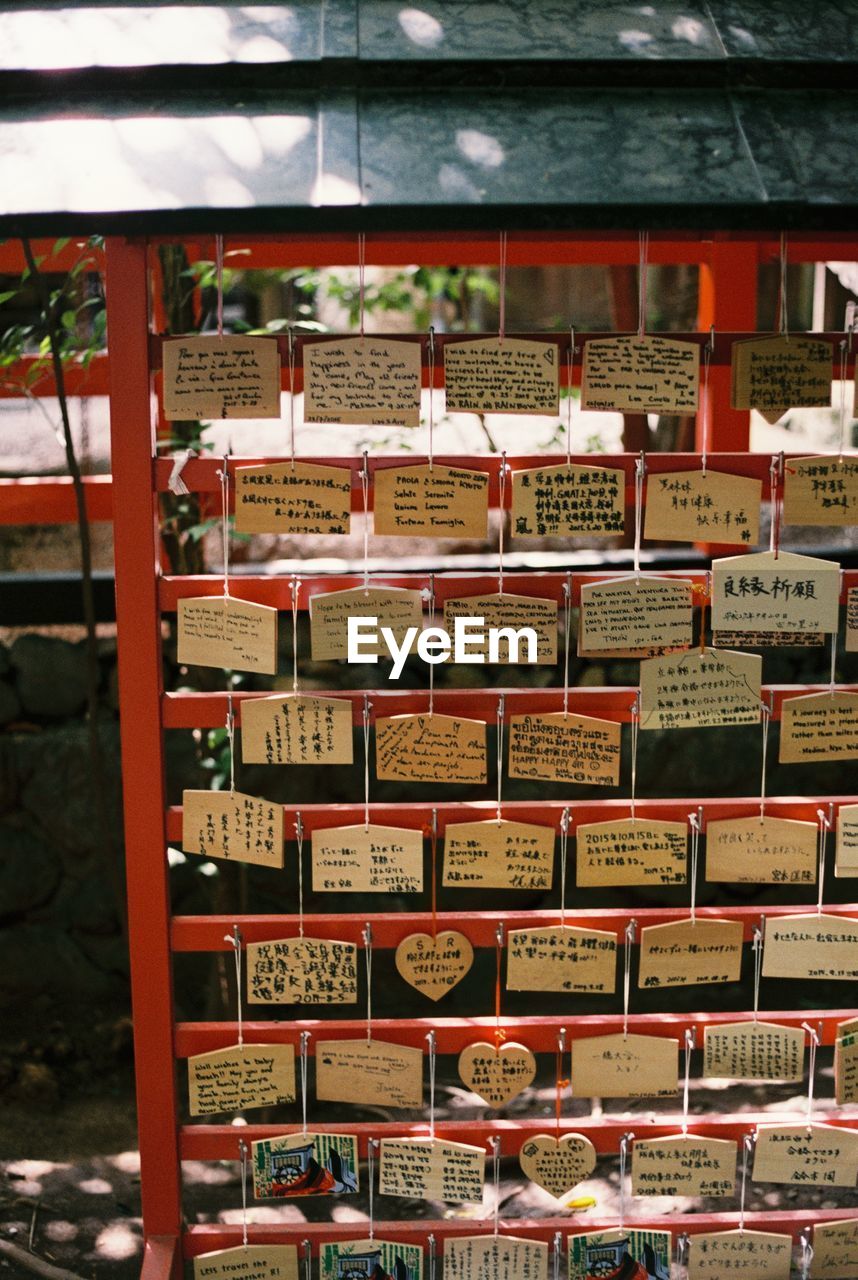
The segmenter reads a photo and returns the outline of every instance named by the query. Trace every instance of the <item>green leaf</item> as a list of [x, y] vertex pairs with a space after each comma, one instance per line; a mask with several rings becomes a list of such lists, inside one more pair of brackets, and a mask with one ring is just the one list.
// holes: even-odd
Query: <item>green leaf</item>
[[54, 255], [60, 254], [70, 241], [71, 237], [63, 237], [56, 240], [51, 253]]
[[15, 297], [18, 291], [16, 290], [10, 290], [8, 291], [0, 292], [0, 305], [1, 305]]

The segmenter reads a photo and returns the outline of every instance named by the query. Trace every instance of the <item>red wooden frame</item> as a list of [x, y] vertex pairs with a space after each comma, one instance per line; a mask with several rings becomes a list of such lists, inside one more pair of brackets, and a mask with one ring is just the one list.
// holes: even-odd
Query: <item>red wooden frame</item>
[[[166, 845], [180, 833], [180, 812], [165, 806], [163, 735], [168, 728], [222, 726], [226, 709], [225, 694], [172, 694], [162, 688], [160, 619], [182, 596], [221, 590], [220, 579], [159, 579], [155, 495], [164, 488], [168, 463], [156, 462], [151, 400], [159, 343], [149, 339], [148, 245], [114, 237], [106, 245], [119, 665], [129, 917], [145, 1249], [142, 1275], [148, 1280], [179, 1280], [182, 1258], [241, 1242], [238, 1226], [208, 1225], [182, 1228], [180, 1163], [185, 1159], [237, 1158], [238, 1131], [226, 1125], [179, 1125], [174, 1060], [230, 1041], [233, 1023], [175, 1024], [172, 997], [172, 957], [177, 952], [224, 949], [227, 927], [237, 922], [246, 941], [294, 933], [295, 917], [169, 917]], [[650, 260], [701, 262], [701, 333], [713, 322], [722, 330], [752, 331], [756, 324], [756, 291], [751, 269], [778, 256], [774, 240], [749, 237], [652, 236]], [[508, 262], [637, 261], [637, 240], [630, 237], [546, 236], [511, 238]], [[378, 237], [367, 252], [378, 263], [439, 260], [496, 261], [496, 237]], [[355, 241], [342, 237], [259, 239], [253, 241], [253, 266], [355, 261]], [[375, 1022], [379, 1035], [419, 1044], [429, 1025], [436, 1027], [441, 1052], [456, 1052], [488, 1019], [433, 1018]], [[552, 1051], [562, 1024], [575, 1035], [620, 1029], [621, 1018], [608, 1017], [505, 1019], [505, 1025], [540, 1052]], [[712, 447], [732, 453], [726, 468], [767, 477], [770, 458], [735, 457], [747, 444], [747, 415], [720, 410], [713, 420]], [[244, 1024], [248, 1041], [262, 1036], [294, 1040], [303, 1028], [353, 1036], [365, 1032], [365, 1022], [353, 1020]], [[335, 1239], [357, 1234], [355, 1223], [252, 1226], [252, 1241]], [[378, 1236], [417, 1241], [476, 1232], [480, 1224], [464, 1221], [377, 1224]], [[627, 720], [635, 691], [628, 689], [574, 689], [570, 706]], [[500, 1135], [504, 1151], [515, 1152], [519, 1136], [545, 1121], [446, 1124], [444, 1132], [471, 1140]], [[572, 1216], [508, 1224], [513, 1233], [544, 1239], [616, 1224]], [[747, 1225], [797, 1234], [807, 1223], [845, 1216], [839, 1211], [748, 1213]], [[686, 1027], [719, 1020], [716, 1014], [634, 1015], [629, 1026], [680, 1037]], [[495, 718], [499, 692], [436, 691], [437, 705]], [[376, 945], [386, 947], [428, 920], [426, 914], [371, 915]], [[854, 240], [793, 237], [792, 260], [847, 256]], [[646, 1220], [650, 1225], [695, 1232], [736, 1225], [735, 1212]], [[491, 946], [499, 912], [442, 914], [438, 922], [464, 923], [478, 946]], [[615, 1151], [626, 1121], [564, 1120], [563, 1128], [588, 1129], [602, 1151]], [[236, 590], [284, 607], [288, 582], [259, 576], [233, 581]], [[559, 706], [562, 690], [508, 691], [506, 713]], [[302, 807], [305, 829], [355, 820], [361, 805]], [[312, 930], [356, 939], [368, 916], [305, 917]], [[739, 1137], [755, 1124], [775, 1117], [706, 1117], [693, 1129]], [[426, 806], [375, 805], [373, 817], [425, 827]], [[372, 692], [377, 710], [423, 709], [426, 693]], [[576, 822], [628, 811], [628, 801], [606, 800], [574, 805]], [[216, 492], [214, 461], [191, 461], [184, 476], [200, 492]], [[838, 1013], [830, 1011], [763, 1015], [794, 1024], [809, 1017], [821, 1023], [823, 1041], [830, 1044]], [[769, 811], [813, 818], [819, 801], [806, 798], [772, 798]], [[576, 910], [566, 915], [570, 923], [622, 924], [631, 912]], [[753, 811], [754, 800], [722, 799], [703, 802], [707, 817]], [[510, 813], [558, 822], [560, 804], [509, 804]], [[676, 813], [698, 807], [695, 800], [638, 802], [641, 813]], [[485, 811], [485, 804], [437, 804], [441, 822]], [[708, 912], [743, 920], [747, 937], [760, 918], [759, 907]], [[686, 916], [683, 909], [636, 909], [639, 924]], [[712, 388], [717, 404], [725, 405], [729, 367], [713, 365]], [[506, 924], [546, 922], [557, 912], [502, 913]], [[652, 458], [652, 470], [697, 463], [695, 455]], [[556, 598], [566, 575], [539, 576], [539, 590]], [[629, 481], [635, 459], [586, 456], [587, 463], [622, 465]], [[252, 1125], [240, 1130], [244, 1139], [290, 1128]], [[534, 584], [534, 575], [507, 575], [511, 590]], [[675, 1117], [647, 1126], [648, 1134], [676, 1129]], [[794, 688], [773, 688], [774, 715]], [[381, 1127], [350, 1125], [365, 1143]], [[455, 575], [437, 576], [436, 591], [463, 581]], [[387, 1132], [425, 1132], [425, 1125], [391, 1125]], [[336, 693], [352, 699], [356, 719], [363, 705], [363, 694]], [[858, 906], [837, 906], [831, 910], [856, 919]], [[497, 460], [468, 460], [496, 473]], [[773, 907], [766, 914], [791, 914], [799, 908]], [[327, 588], [355, 580], [328, 576]], [[470, 578], [477, 591], [495, 578]], [[706, 575], [682, 573], [703, 586]], [[839, 795], [834, 805], [857, 800]], [[201, 241], [200, 257], [212, 247]]]

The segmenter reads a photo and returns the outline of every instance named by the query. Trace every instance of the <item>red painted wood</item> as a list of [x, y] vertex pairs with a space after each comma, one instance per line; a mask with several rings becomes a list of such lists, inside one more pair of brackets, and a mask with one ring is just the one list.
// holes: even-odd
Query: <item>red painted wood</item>
[[183, 1271], [181, 1238], [177, 1235], [165, 1236], [147, 1236], [144, 1246], [140, 1280], [181, 1280]]
[[[496, 689], [476, 690], [439, 689], [434, 692], [434, 707], [438, 714], [456, 715], [496, 723], [500, 696], [504, 697], [506, 722], [511, 716], [563, 711], [564, 689]], [[215, 728], [224, 725], [227, 712], [227, 693], [168, 692], [163, 695], [163, 723], [165, 728]], [[637, 688], [620, 686], [608, 688], [574, 687], [569, 690], [568, 712], [629, 723]], [[394, 687], [367, 691], [374, 718], [411, 713], [428, 714], [428, 690], [399, 690]], [[762, 699], [772, 701], [772, 719], [779, 720], [784, 699], [814, 692], [826, 692], [830, 685], [762, 685]], [[313, 696], [347, 699], [352, 702], [353, 724], [362, 724], [364, 691], [324, 691], [312, 689]], [[262, 693], [236, 692], [233, 696], [236, 724], [241, 725], [241, 705], [245, 699], [268, 696]], [[858, 685], [837, 685], [840, 692], [858, 692]]]
[[[299, 916], [265, 915], [173, 916], [172, 945], [175, 951], [225, 951], [231, 948], [225, 937], [237, 924], [245, 943], [299, 936]], [[410, 934], [430, 928], [431, 912], [365, 912], [356, 914], [305, 914], [303, 919], [306, 936], [326, 937], [361, 944], [366, 921], [371, 922], [374, 948], [393, 949]], [[558, 909], [526, 911], [480, 911], [438, 912], [437, 930], [461, 929], [475, 947], [494, 947], [498, 924], [505, 923], [506, 931], [560, 922]], [[641, 928], [689, 918], [688, 908], [645, 908], [580, 910], [576, 908], [566, 911], [565, 922], [573, 927], [622, 930], [629, 919], [633, 917]], [[813, 908], [767, 904], [754, 906], [697, 907], [699, 919], [724, 919], [744, 922], [744, 941], [750, 941], [763, 916], [773, 919], [808, 912]], [[825, 905], [826, 913], [849, 919], [858, 919], [858, 903]]]
[[147, 1236], [178, 1236], [181, 1219], [175, 1083], [171, 1069], [173, 1020], [167, 863], [165, 857], [163, 758], [160, 707], [162, 660], [156, 585], [157, 539], [154, 496], [151, 487], [152, 431], [146, 341], [148, 322], [145, 246], [111, 238], [107, 245], [107, 302], [111, 347], [111, 443], [116, 491], [125, 497], [115, 505], [115, 542], [119, 691], [120, 695], [129, 936], [144, 1230]]
[[[69, 477], [26, 477], [17, 479], [0, 479], [0, 525], [56, 525], [77, 523], [77, 514], [73, 485]], [[105, 522], [112, 520], [112, 477], [107, 474], [83, 477], [88, 518], [92, 522]]]
[[[458, 1054], [482, 1034], [491, 1041], [496, 1025], [495, 1018], [426, 1017], [405, 1019], [372, 1019], [373, 1034], [377, 1039], [425, 1049], [427, 1032], [435, 1031], [438, 1054]], [[564, 1015], [503, 1018], [503, 1026], [509, 1039], [526, 1043], [533, 1052], [555, 1053], [560, 1029], [565, 1029], [567, 1045], [576, 1039], [622, 1032], [625, 1023], [621, 1014], [595, 1015]], [[308, 1053], [314, 1056], [316, 1039], [364, 1039], [366, 1032], [366, 1020], [291, 1019], [287, 1021], [242, 1021], [244, 1043], [291, 1043], [299, 1047], [302, 1032], [309, 1031]], [[702, 1027], [753, 1021], [753, 1013], [722, 1011], [683, 1014], [629, 1014], [628, 1030], [634, 1033], [677, 1039], [683, 1044], [686, 1028], [697, 1030], [697, 1046], [702, 1048]], [[213, 1023], [177, 1023], [174, 1049], [178, 1059], [236, 1044], [237, 1028], [234, 1022]], [[799, 1027], [806, 1021], [819, 1030], [821, 1044], [833, 1045], [838, 1023], [855, 1015], [853, 1009], [830, 1010], [760, 1012], [760, 1020]]]

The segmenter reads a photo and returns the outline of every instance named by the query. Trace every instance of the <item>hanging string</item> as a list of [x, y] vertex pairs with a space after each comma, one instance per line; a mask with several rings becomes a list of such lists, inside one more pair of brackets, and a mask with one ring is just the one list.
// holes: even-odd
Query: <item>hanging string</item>
[[496, 971], [495, 994], [495, 1030], [496, 1052], [499, 1052], [500, 1045], [507, 1037], [501, 1026], [502, 969], [502, 960], [504, 941], [504, 926], [502, 922], [497, 925], [496, 934]]
[[227, 693], [227, 713], [225, 725], [227, 737], [230, 761], [230, 794], [233, 795], [235, 791], [235, 720], [233, 706], [233, 695], [231, 689]]
[[435, 1140], [435, 1103], [436, 1081], [436, 1042], [434, 1029], [425, 1036], [428, 1046], [429, 1092], [429, 1138]]
[[847, 414], [846, 403], [847, 353], [847, 341], [844, 337], [840, 342], [839, 346], [840, 356], [839, 385], [840, 389], [839, 408], [839, 439], [838, 460], [842, 466], [844, 454]]
[[505, 504], [507, 469], [506, 454], [505, 450], [502, 454], [499, 476], [499, 523], [498, 546], [498, 585], [499, 593], [503, 595], [504, 585], [504, 546], [506, 511]]
[[770, 468], [771, 513], [770, 542], [769, 550], [777, 558], [779, 553], [780, 541], [780, 519], [779, 480], [783, 470], [783, 453], [772, 456]]
[[432, 816], [430, 838], [431, 878], [431, 907], [433, 940], [437, 940], [437, 855], [438, 827], [437, 808], [432, 808]]
[[828, 832], [831, 825], [831, 819], [820, 808], [817, 812], [819, 822], [818, 845], [818, 893], [817, 912], [818, 916], [822, 914], [825, 882], [826, 851]]
[[374, 1240], [374, 1180], [375, 1154], [378, 1147], [378, 1140], [369, 1137], [367, 1147], [368, 1199], [369, 1229], [369, 1239], [371, 1244]]
[[221, 520], [223, 571], [223, 596], [228, 599], [230, 595], [229, 586], [229, 473], [228, 468], [229, 454], [224, 454], [222, 461], [222, 467], [215, 472], [220, 481], [222, 512]]
[[359, 334], [362, 339], [365, 335], [365, 233], [358, 233], [358, 270], [359, 292]]
[[[434, 571], [429, 576], [427, 611], [427, 616], [430, 629], [434, 627], [435, 621], [435, 609], [436, 605], [434, 581]], [[434, 713], [434, 677], [435, 663], [429, 663], [429, 697], [428, 713], [431, 718]]]
[[753, 1133], [747, 1133], [743, 1140], [743, 1155], [740, 1188], [740, 1212], [738, 1228], [741, 1233], [745, 1228], [746, 1199], [749, 1167], [749, 1156], [754, 1147], [755, 1137]]
[[506, 314], [506, 290], [507, 268], [507, 232], [500, 232], [499, 253], [499, 343], [503, 343], [505, 336]]
[[619, 1201], [618, 1230], [622, 1233], [624, 1229], [626, 1210], [626, 1174], [630, 1142], [634, 1139], [634, 1132], [623, 1135], [620, 1141], [619, 1166]]
[[690, 1092], [690, 1075], [692, 1054], [696, 1041], [696, 1027], [685, 1028], [684, 1039], [684, 1079], [682, 1124], [681, 1131], [684, 1136], [688, 1131], [689, 1102]]
[[570, 325], [570, 343], [567, 355], [567, 372], [568, 382], [567, 405], [567, 427], [566, 440], [567, 466], [571, 465], [572, 449], [573, 417], [573, 379], [574, 359], [576, 351], [575, 340], [575, 328]]
[[364, 563], [363, 576], [363, 585], [366, 596], [369, 590], [369, 485], [370, 479], [368, 465], [368, 452], [363, 450], [363, 464], [360, 475], [363, 509], [363, 559]]
[[649, 232], [639, 232], [639, 266], [638, 289], [638, 337], [643, 339], [645, 332], [647, 305], [647, 289]]
[[563, 1070], [567, 1033], [565, 1028], [561, 1028], [558, 1035], [556, 1058], [555, 1087], [555, 1138], [559, 1142], [561, 1134], [561, 1124], [563, 1092], [570, 1082], [564, 1077]]
[[303, 1255], [303, 1262], [304, 1280], [312, 1280], [312, 1244], [309, 1239], [305, 1239], [302, 1243]]
[[643, 490], [646, 471], [645, 456], [642, 450], [635, 464], [635, 508], [633, 565], [635, 577], [640, 579], [640, 557], [643, 521]]
[[216, 276], [217, 310], [217, 329], [218, 337], [222, 339], [224, 335], [224, 323], [223, 319], [224, 305], [223, 273], [224, 267], [224, 239], [222, 235], [215, 235]]
[[369, 831], [370, 819], [370, 714], [372, 706], [368, 699], [368, 694], [364, 691], [362, 716], [363, 726], [364, 768], [364, 811], [365, 831]]
[[307, 1136], [307, 1111], [308, 1081], [308, 1049], [311, 1032], [305, 1030], [300, 1033], [300, 1066], [301, 1088], [302, 1118], [302, 1135]]
[[367, 987], [366, 1014], [366, 1045], [371, 1045], [372, 1037], [372, 927], [370, 922], [366, 922], [362, 934], [363, 943], [365, 951], [365, 964]]
[[699, 845], [703, 824], [703, 809], [701, 805], [695, 813], [688, 814], [691, 831], [690, 844], [690, 864], [689, 869], [690, 891], [690, 917], [692, 924], [696, 924], [696, 898], [698, 873]]
[[623, 991], [623, 1035], [625, 1040], [628, 1036], [629, 1009], [630, 999], [630, 985], [632, 948], [636, 935], [637, 923], [636, 919], [631, 919], [626, 926], [624, 941], [624, 968]]
[[570, 656], [571, 636], [571, 603], [572, 597], [571, 572], [567, 571], [565, 581], [563, 585], [564, 609], [564, 675], [563, 712], [564, 718], [568, 716]]
[[759, 1005], [763, 958], [763, 929], [756, 926], [753, 931], [752, 949], [753, 953], [754, 975], [753, 1018], [754, 1023], [759, 1022]]
[[800, 1240], [802, 1252], [801, 1264], [802, 1272], [802, 1280], [810, 1280], [811, 1272], [811, 1265], [814, 1254], [814, 1250], [810, 1242], [809, 1232], [805, 1229], [801, 1234]]
[[236, 990], [237, 1045], [243, 1047], [242, 977], [242, 936], [237, 925], [234, 925], [232, 933], [224, 936], [224, 941], [230, 944], [234, 950]]
[[295, 355], [294, 332], [291, 325], [288, 330], [288, 354], [287, 358], [289, 383], [289, 408], [290, 430], [290, 448], [292, 469], [293, 473], [295, 469], [296, 441], [295, 416]]
[[807, 1022], [802, 1022], [801, 1027], [808, 1033], [809, 1041], [808, 1090], [806, 1112], [806, 1120], [809, 1129], [812, 1122], [815, 1086], [815, 1077], [817, 1053], [820, 1041], [818, 1030]]
[[568, 850], [568, 843], [570, 824], [570, 810], [567, 805], [562, 812], [560, 824], [560, 888], [561, 892], [560, 911], [560, 920], [561, 926], [565, 926], [566, 910], [566, 897]]
[[641, 693], [638, 689], [635, 700], [630, 709], [631, 713], [631, 776], [630, 799], [631, 817], [634, 821], [636, 814], [636, 784], [641, 702]]
[[829, 690], [830, 696], [834, 697], [835, 689], [836, 668], [837, 648], [838, 634], [836, 630], [831, 633], [830, 650], [830, 671]]
[[500, 828], [502, 821], [502, 792], [504, 733], [505, 695], [501, 693], [497, 706], [497, 824]]
[[428, 1280], [436, 1280], [436, 1259], [437, 1255], [436, 1246], [436, 1242], [434, 1234], [430, 1234], [427, 1241], [429, 1249], [429, 1271]]
[[787, 238], [786, 232], [782, 232], [780, 236], [780, 243], [779, 266], [780, 270], [779, 285], [779, 329], [782, 336], [788, 339], [789, 335], [788, 326], [787, 285], [787, 265], [788, 261]]
[[[690, 1236], [686, 1233], [681, 1233], [677, 1238], [677, 1265], [681, 1268], [687, 1269], [690, 1255]], [[686, 1269], [686, 1280], [688, 1279]]]
[[298, 688], [298, 621], [299, 599], [301, 582], [297, 576], [293, 576], [290, 584], [291, 596], [291, 611], [293, 662], [293, 680], [292, 684], [293, 692], [297, 692]]
[[299, 936], [303, 938], [304, 934], [304, 895], [303, 872], [303, 838], [304, 832], [301, 811], [296, 811], [295, 829], [297, 849], [298, 895], [298, 912]]
[[769, 703], [761, 702], [761, 728], [762, 738], [761, 761], [760, 804], [760, 823], [764, 821], [765, 815], [767, 764], [767, 757], [769, 729], [772, 713], [772, 708]]
[[711, 425], [710, 376], [710, 369], [715, 343], [715, 329], [713, 324], [710, 328], [709, 337], [703, 348], [703, 379], [702, 396], [700, 412], [701, 420], [701, 443], [702, 449], [701, 462], [702, 476], [706, 478], [708, 453]]
[[435, 331], [434, 326], [430, 326], [428, 344], [428, 378], [429, 388], [428, 411], [428, 464], [430, 473], [433, 473], [434, 447], [434, 393], [435, 371]]
[[552, 1280], [561, 1280], [561, 1272], [563, 1252], [562, 1247], [562, 1233], [559, 1231], [554, 1234], [552, 1245]]
[[244, 1140], [240, 1138], [239, 1143], [240, 1173], [242, 1205], [242, 1247], [247, 1250], [248, 1244], [247, 1192], [248, 1162], [248, 1148]]
[[494, 1208], [494, 1235], [497, 1239], [499, 1232], [500, 1202], [500, 1149], [501, 1141], [499, 1136], [493, 1135], [488, 1139], [492, 1149]]

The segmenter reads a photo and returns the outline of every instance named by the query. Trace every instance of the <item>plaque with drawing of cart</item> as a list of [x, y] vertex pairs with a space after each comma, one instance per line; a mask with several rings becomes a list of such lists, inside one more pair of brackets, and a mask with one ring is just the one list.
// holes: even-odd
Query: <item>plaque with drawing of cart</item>
[[257, 1141], [252, 1144], [254, 1198], [259, 1199], [269, 1198], [284, 1199], [315, 1195], [337, 1196], [357, 1192], [359, 1185], [358, 1142], [354, 1135], [341, 1134], [298, 1133], [276, 1138]]

